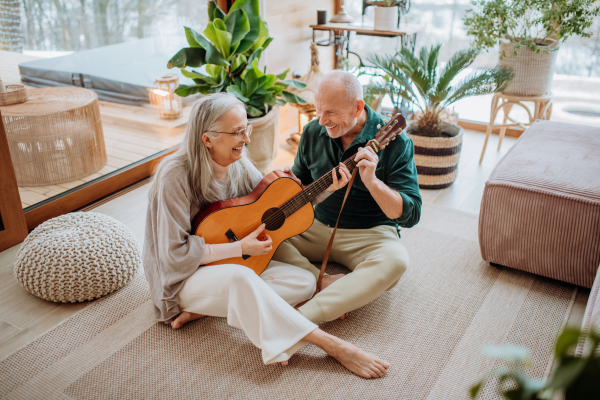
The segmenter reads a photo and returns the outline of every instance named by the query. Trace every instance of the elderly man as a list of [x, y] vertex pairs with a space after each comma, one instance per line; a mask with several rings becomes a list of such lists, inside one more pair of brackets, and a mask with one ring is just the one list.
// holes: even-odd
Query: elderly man
[[[408, 267], [408, 254], [400, 239], [399, 227], [412, 227], [419, 221], [422, 202], [419, 191], [412, 141], [402, 134], [377, 154], [365, 145], [385, 123], [384, 118], [364, 104], [361, 83], [350, 73], [337, 70], [326, 74], [314, 95], [318, 120], [314, 120], [305, 126], [290, 175], [295, 175], [305, 186], [318, 179], [344, 160], [355, 155], [359, 170], [341, 216], [329, 260], [342, 264], [351, 270], [351, 274], [324, 276], [321, 292], [298, 310], [312, 322], [329, 321], [346, 316], [349, 312], [365, 305], [396, 285]], [[344, 189], [333, 192], [315, 207], [316, 219], [309, 230], [284, 242], [275, 253], [274, 259], [307, 269], [318, 277], [320, 271], [311, 262], [322, 261], [346, 191]], [[346, 169], [341, 175], [342, 183], [348, 181], [349, 174]]]

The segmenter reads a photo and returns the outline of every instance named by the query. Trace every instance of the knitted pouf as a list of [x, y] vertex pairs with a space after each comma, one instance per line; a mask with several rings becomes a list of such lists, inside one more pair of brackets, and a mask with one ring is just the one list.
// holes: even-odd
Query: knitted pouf
[[48, 220], [33, 230], [25, 240], [15, 259], [15, 275], [19, 283], [29, 292], [44, 299], [57, 302], [78, 302], [92, 300], [108, 294], [122, 287], [132, 279], [142, 262], [139, 245], [133, 233], [125, 226], [113, 218], [99, 213], [87, 212], [75, 212]]

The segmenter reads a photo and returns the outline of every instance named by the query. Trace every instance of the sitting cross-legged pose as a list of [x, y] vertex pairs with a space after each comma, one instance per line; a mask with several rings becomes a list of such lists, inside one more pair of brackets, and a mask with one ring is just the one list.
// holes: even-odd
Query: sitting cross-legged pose
[[[322, 282], [323, 290], [298, 310], [312, 322], [330, 321], [339, 318], [344, 319], [350, 311], [366, 305], [397, 284], [408, 267], [408, 253], [399, 236], [399, 227], [412, 227], [419, 221], [422, 202], [419, 189], [412, 141], [403, 133], [377, 154], [366, 145], [387, 121], [364, 103], [362, 84], [349, 72], [335, 70], [324, 76], [315, 92], [316, 118], [304, 127], [292, 170], [286, 172], [305, 185], [311, 184], [342, 161], [354, 156], [359, 169], [339, 220], [338, 230], [328, 259], [344, 265], [353, 272], [346, 275], [325, 276]], [[282, 243], [272, 259], [292, 264], [319, 275], [319, 270], [311, 262], [322, 262], [343, 201], [346, 190], [335, 191], [316, 206], [314, 223], [308, 230]], [[348, 171], [342, 164], [339, 171]]]
[[[339, 361], [344, 367], [364, 378], [382, 377], [389, 367], [388, 363], [342, 340], [323, 331], [292, 307], [310, 298], [315, 289], [316, 281], [314, 275], [301, 268], [281, 262], [272, 261], [260, 276], [248, 267], [233, 264], [205, 265], [212, 262], [243, 255], [260, 256], [272, 251], [272, 241], [264, 230], [264, 224], [251, 234], [237, 242], [222, 244], [206, 244], [204, 239], [191, 233], [193, 218], [202, 207], [217, 201], [244, 196], [250, 193], [263, 177], [247, 157], [244, 145], [250, 142], [251, 127], [248, 123], [244, 104], [231, 94], [221, 93], [206, 96], [198, 101], [192, 109], [183, 143], [176, 153], [162, 161], [156, 171], [150, 187], [143, 256], [144, 267], [155, 309], [155, 318], [177, 328], [188, 322], [205, 316], [226, 317], [229, 325], [243, 330], [251, 342], [262, 350], [264, 364], [287, 364], [287, 360], [307, 343], [314, 344]], [[329, 191], [337, 190], [347, 182], [347, 175], [330, 186]]]

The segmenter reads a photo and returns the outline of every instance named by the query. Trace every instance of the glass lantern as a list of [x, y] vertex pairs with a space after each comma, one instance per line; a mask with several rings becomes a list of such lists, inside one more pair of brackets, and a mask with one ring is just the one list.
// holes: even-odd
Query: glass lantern
[[155, 89], [150, 91], [150, 104], [155, 106], [158, 108], [160, 117], [166, 119], [175, 119], [180, 117], [183, 113], [183, 109], [181, 97], [174, 92], [178, 85], [178, 76], [174, 74], [168, 74], [155, 79]]

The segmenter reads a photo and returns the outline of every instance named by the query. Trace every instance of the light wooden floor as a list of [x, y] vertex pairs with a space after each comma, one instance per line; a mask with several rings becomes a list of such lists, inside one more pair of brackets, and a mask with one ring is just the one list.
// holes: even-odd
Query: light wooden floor
[[[90, 303], [68, 304], [57, 304], [40, 299], [26, 292], [15, 279], [13, 271], [13, 263], [20, 244], [12, 248], [0, 253], [0, 359], [6, 356], [71, 316]], [[484, 162], [479, 166], [478, 161], [484, 138], [483, 133], [466, 131], [459, 169], [458, 179], [451, 187], [440, 190], [422, 191], [424, 202], [442, 205], [469, 212], [478, 213], [485, 180], [497, 162], [516, 141], [512, 138], [505, 138], [501, 151], [496, 151], [498, 137], [492, 136]], [[94, 209], [93, 211], [107, 214], [122, 222], [132, 230], [142, 244], [145, 221], [147, 184]], [[589, 293], [588, 289], [581, 289], [575, 303], [569, 324], [580, 326]], [[281, 168], [292, 163], [293, 154], [285, 142], [285, 135], [281, 135], [279, 154], [272, 164], [272, 168]]]
[[[77, 180], [54, 185], [31, 187], [19, 187], [19, 192], [23, 209], [109, 173], [176, 145], [181, 142], [183, 135], [181, 125], [186, 123], [190, 107], [184, 108], [184, 116], [176, 121], [160, 120], [157, 110], [149, 107], [135, 107], [100, 101], [99, 102], [108, 161], [100, 170], [95, 173]], [[18, 63], [37, 60], [38, 58], [13, 52], [0, 51], [0, 76], [5, 84], [21, 84]]]

